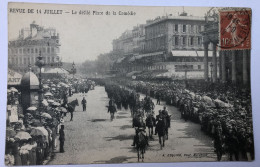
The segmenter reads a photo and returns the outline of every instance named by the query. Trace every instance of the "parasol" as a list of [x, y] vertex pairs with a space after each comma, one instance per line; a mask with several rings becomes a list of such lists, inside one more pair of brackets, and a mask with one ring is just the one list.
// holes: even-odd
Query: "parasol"
[[49, 92], [48, 92], [43, 95], [47, 96], [53, 96], [53, 94]]
[[67, 111], [67, 109], [63, 107], [61, 107], [60, 110], [60, 112], [62, 112], [66, 113]]
[[18, 92], [18, 90], [16, 88], [12, 87], [9, 89], [13, 92]]
[[46, 113], [42, 113], [41, 116], [42, 117], [50, 119], [53, 118], [49, 115], [51, 114]]
[[42, 127], [37, 127], [33, 128], [36, 129], [42, 132], [44, 136], [48, 137], [48, 132], [45, 128], [41, 126]]
[[56, 106], [60, 106], [61, 104], [57, 102], [55, 102], [51, 105]]
[[42, 102], [42, 103], [44, 106], [48, 106], [48, 103], [46, 99], [45, 98]]
[[10, 128], [6, 129], [6, 136], [7, 136], [11, 138], [15, 136], [16, 134], [16, 132], [12, 129], [8, 129]]
[[27, 132], [21, 131], [17, 133], [14, 138], [21, 140], [27, 140], [31, 138], [31, 135]]
[[38, 109], [34, 106], [32, 106], [26, 109], [29, 111], [34, 111]]
[[49, 103], [54, 103], [55, 101], [51, 99], [47, 100]]

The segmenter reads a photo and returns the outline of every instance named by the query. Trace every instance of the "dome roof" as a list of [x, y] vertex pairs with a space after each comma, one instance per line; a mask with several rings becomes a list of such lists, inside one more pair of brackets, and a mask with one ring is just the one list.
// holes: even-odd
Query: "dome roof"
[[21, 81], [21, 86], [24, 87], [29, 87], [31, 89], [39, 89], [39, 81], [38, 77], [32, 72], [30, 71], [26, 73], [25, 73], [22, 78]]

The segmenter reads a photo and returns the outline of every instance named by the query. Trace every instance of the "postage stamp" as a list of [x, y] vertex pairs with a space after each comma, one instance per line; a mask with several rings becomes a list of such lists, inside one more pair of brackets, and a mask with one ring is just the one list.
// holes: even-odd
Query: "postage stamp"
[[219, 18], [220, 16], [219, 23], [220, 28], [219, 35], [219, 40], [220, 48], [223, 50], [233, 50], [250, 49], [251, 47], [251, 10], [245, 9], [241, 9], [237, 10], [228, 10], [224, 11], [220, 10], [219, 13]]

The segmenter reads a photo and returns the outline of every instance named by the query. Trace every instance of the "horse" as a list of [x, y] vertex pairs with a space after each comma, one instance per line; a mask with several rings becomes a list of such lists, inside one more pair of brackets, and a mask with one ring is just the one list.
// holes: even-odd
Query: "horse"
[[75, 107], [78, 106], [79, 106], [78, 99], [76, 99], [72, 101], [68, 103], [67, 102], [67, 107], [68, 105], [67, 109], [70, 113], [71, 114], [71, 118], [70, 121], [73, 121], [73, 112], [75, 111]]
[[148, 114], [148, 115], [146, 119], [146, 125], [148, 128], [149, 136], [152, 140], [153, 131], [153, 127], [155, 126], [156, 121], [153, 115], [152, 114]]
[[137, 151], [138, 161], [138, 163], [141, 157], [142, 161], [142, 163], [144, 159], [144, 155], [147, 144], [148, 146], [148, 141], [147, 136], [145, 132], [145, 131], [142, 130], [138, 132], [137, 135], [136, 147]]

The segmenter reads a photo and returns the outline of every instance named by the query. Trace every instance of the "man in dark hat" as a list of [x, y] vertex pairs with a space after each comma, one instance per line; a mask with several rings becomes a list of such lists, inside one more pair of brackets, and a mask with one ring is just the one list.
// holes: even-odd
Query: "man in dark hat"
[[64, 131], [64, 125], [61, 125], [61, 129], [59, 131], [60, 137], [59, 135], [60, 145], [60, 151], [61, 153], [65, 152], [64, 149], [65, 134]]
[[83, 107], [83, 111], [86, 111], [86, 106], [87, 102], [85, 98], [84, 96], [81, 102], [81, 103]]

